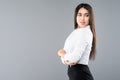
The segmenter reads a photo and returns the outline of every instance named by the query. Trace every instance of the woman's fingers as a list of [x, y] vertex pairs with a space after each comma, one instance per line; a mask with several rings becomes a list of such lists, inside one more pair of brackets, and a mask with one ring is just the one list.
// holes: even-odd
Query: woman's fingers
[[65, 64], [70, 65], [72, 66], [77, 64], [79, 62], [76, 62], [70, 63], [69, 60], [65, 60]]

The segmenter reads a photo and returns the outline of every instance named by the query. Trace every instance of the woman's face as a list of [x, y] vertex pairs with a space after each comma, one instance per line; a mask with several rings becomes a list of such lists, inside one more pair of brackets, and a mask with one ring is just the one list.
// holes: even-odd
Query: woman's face
[[88, 25], [89, 23], [89, 15], [88, 10], [84, 8], [80, 8], [79, 10], [76, 18], [77, 20], [76, 19], [78, 26], [78, 28], [84, 27]]

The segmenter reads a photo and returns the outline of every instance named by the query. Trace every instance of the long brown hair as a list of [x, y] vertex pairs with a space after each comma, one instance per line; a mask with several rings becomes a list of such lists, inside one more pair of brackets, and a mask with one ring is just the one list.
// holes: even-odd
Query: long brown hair
[[86, 3], [82, 3], [78, 5], [75, 10], [74, 19], [74, 28], [76, 29], [78, 26], [76, 19], [78, 12], [80, 8], [84, 8], [88, 10], [89, 15], [90, 19], [89, 17], [89, 22], [90, 28], [93, 34], [93, 39], [92, 46], [89, 59], [93, 59], [94, 60], [95, 59], [96, 51], [96, 34], [95, 27], [94, 16], [92, 7], [88, 4]]

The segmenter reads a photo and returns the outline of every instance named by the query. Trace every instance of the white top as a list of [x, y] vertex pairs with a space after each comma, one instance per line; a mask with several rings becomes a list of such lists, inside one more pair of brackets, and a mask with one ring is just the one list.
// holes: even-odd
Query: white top
[[71, 64], [77, 62], [79, 63], [77, 64], [81, 64], [88, 65], [90, 52], [91, 50], [92, 45], [93, 35], [91, 31], [89, 24], [88, 26], [87, 26], [83, 28], [79, 28], [74, 30], [68, 37], [65, 42], [64, 49], [66, 52], [66, 53], [64, 57], [65, 58], [61, 58], [62, 61], [65, 65], [64, 61], [66, 60], [69, 60], [69, 64]]

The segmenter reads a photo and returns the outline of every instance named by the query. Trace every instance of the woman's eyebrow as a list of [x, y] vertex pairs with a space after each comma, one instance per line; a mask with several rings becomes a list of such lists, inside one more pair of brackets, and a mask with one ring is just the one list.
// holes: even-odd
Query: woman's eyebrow
[[87, 13], [84, 13], [78, 12], [78, 14], [90, 14], [86, 12]]

